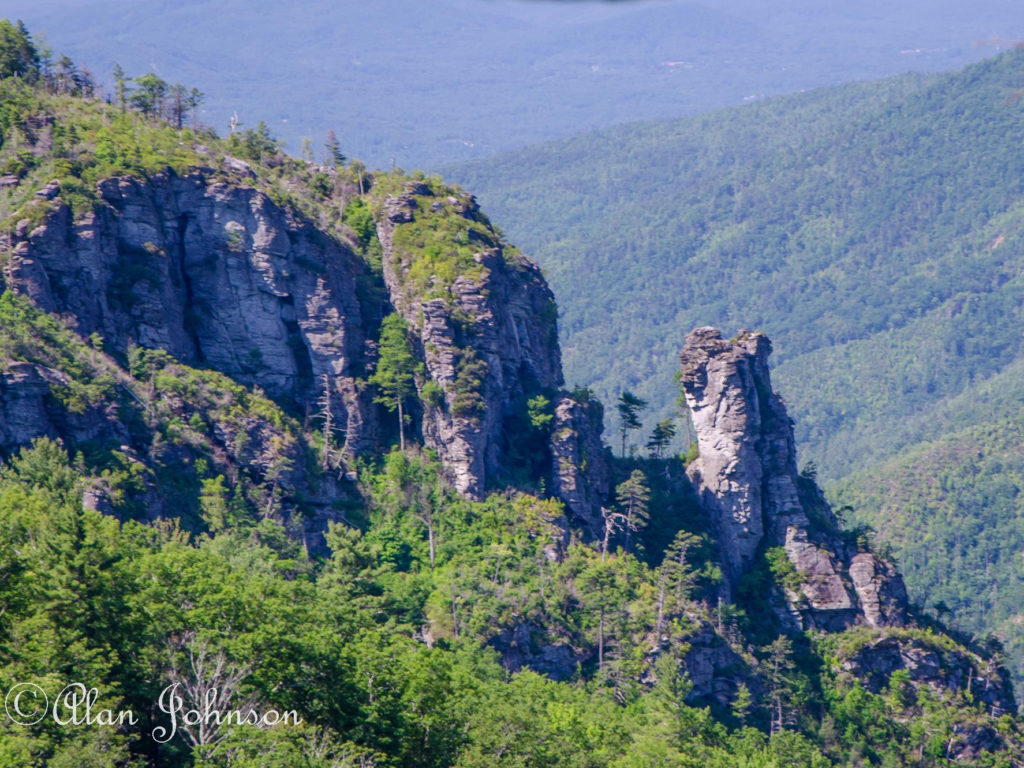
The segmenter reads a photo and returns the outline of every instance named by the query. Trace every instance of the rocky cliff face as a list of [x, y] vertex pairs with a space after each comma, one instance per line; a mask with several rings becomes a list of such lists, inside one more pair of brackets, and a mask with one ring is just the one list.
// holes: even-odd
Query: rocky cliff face
[[[194, 167], [180, 177], [169, 170], [146, 180], [124, 177], [100, 181], [95, 210], [77, 218], [62, 201], [60, 185], [50, 185], [36, 196], [51, 206], [42, 221], [25, 218], [9, 234], [12, 257], [4, 272], [4, 284], [45, 311], [66, 318], [81, 337], [100, 333], [105, 349], [124, 361], [134, 347], [162, 349], [189, 366], [216, 370], [245, 385], [259, 388], [300, 419], [322, 412], [326, 401], [346, 456], [378, 446], [379, 412], [366, 381], [376, 362], [376, 330], [389, 305], [406, 317], [424, 367], [417, 381], [422, 403], [413, 409], [425, 445], [436, 450], [455, 489], [473, 499], [510, 481], [506, 469], [516, 419], [524, 414], [529, 396], [556, 393], [562, 382], [554, 299], [537, 266], [501, 241], [468, 194], [435, 194], [428, 185], [408, 180], [400, 194], [384, 196], [377, 230], [383, 247], [383, 280], [341, 239], [270, 199], [245, 164], [229, 158], [221, 168]], [[559, 422], [559, 446], [544, 448], [546, 466], [558, 466], [556, 488], [577, 515], [587, 516], [607, 489], [607, 464], [600, 442], [600, 415], [579, 405], [574, 420]], [[44, 419], [47, 386], [40, 372], [10, 368], [4, 378], [0, 451], [6, 452], [40, 434], [59, 434], [52, 412]], [[439, 236], [443, 246], [461, 249], [464, 263], [432, 262], [438, 253], [403, 235], [419, 226], [431, 231], [453, 224]], [[568, 442], [576, 444], [573, 455], [588, 456], [586, 466], [569, 466]], [[465, 242], [444, 242], [448, 234]]]
[[[100, 202], [90, 214], [75, 219], [52, 184], [39, 192], [53, 206], [43, 219], [20, 220], [10, 233], [2, 283], [46, 312], [65, 318], [111, 390], [72, 409], [57, 396], [72, 384], [56, 363], [10, 359], [0, 371], [0, 453], [6, 454], [40, 436], [115, 447], [147, 485], [146, 514], [179, 514], [150, 468], [184, 476], [201, 459], [235, 480], [266, 514], [302, 510], [291, 521], [315, 547], [327, 520], [340, 518], [337, 504], [351, 488], [334, 473], [318, 474], [309, 462], [309, 416], [327, 403], [348, 453], [379, 446], [380, 415], [366, 380], [374, 368], [379, 319], [392, 308], [406, 318], [420, 363], [413, 429], [436, 451], [455, 489], [471, 499], [510, 482], [510, 465], [522, 459], [522, 426], [530, 398], [548, 398], [550, 419], [535, 446], [549, 491], [564, 501], [574, 524], [595, 535], [613, 482], [608, 452], [601, 440], [603, 409], [584, 392], [563, 392], [554, 300], [536, 265], [502, 242], [470, 196], [413, 181], [380, 198], [375, 223], [382, 254], [379, 276], [358, 253], [247, 182], [247, 168], [236, 163], [227, 169], [194, 168], [182, 177], [167, 171], [147, 181], [119, 177], [99, 183]], [[1012, 696], [997, 674], [963, 651], [929, 647], [915, 635], [891, 634], [908, 621], [903, 583], [891, 564], [843, 535], [816, 485], [798, 473], [792, 426], [781, 399], [770, 389], [768, 338], [745, 331], [732, 341], [704, 327], [689, 334], [681, 356], [683, 389], [695, 423], [700, 453], [687, 474], [713, 530], [729, 593], [751, 569], [782, 552], [788, 567], [767, 599], [784, 629], [842, 630], [857, 624], [874, 639], [844, 661], [846, 672], [877, 685], [894, 669], [908, 669], [915, 684], [969, 691], [997, 712], [1013, 710]], [[727, 707], [743, 679], [757, 691], [759, 673], [753, 655], [705, 605], [695, 605], [685, 658], [695, 697]], [[574, 675], [578, 664], [593, 663], [593, 648], [564, 638], [540, 643], [545, 629], [538, 618], [517, 620], [491, 639], [511, 669], [527, 665], [556, 678]], [[108, 511], [114, 495], [101, 485], [89, 489], [86, 504]], [[989, 730], [963, 732], [963, 754], [986, 747]], [[137, 365], [137, 348], [169, 352]], [[106, 353], [85, 344], [83, 337], [101, 335]], [[652, 659], [663, 639], [652, 639]]]
[[608, 450], [602, 442], [603, 408], [599, 402], [579, 395], [563, 394], [554, 405], [554, 416], [550, 442], [552, 460], [551, 491], [564, 501], [570, 512], [596, 536], [600, 534], [601, 524], [600, 509], [611, 491], [611, 471], [608, 459]]
[[791, 421], [781, 399], [772, 391], [768, 363], [771, 346], [766, 335], [744, 331], [733, 340], [725, 340], [716, 329], [704, 327], [690, 332], [681, 353], [681, 382], [697, 435], [699, 457], [687, 468], [689, 476], [717, 533], [724, 567], [733, 588], [753, 565], [755, 558], [773, 547], [781, 547], [795, 574], [783, 588], [785, 601], [777, 610], [784, 625], [800, 628], [820, 627], [834, 629], [860, 622], [874, 626], [898, 624], [905, 622], [906, 596], [902, 581], [891, 565], [869, 552], [860, 552], [840, 535], [838, 523], [813, 481], [799, 476]]
[[[536, 264], [502, 243], [470, 195], [437, 195], [428, 184], [409, 182], [401, 194], [390, 196], [383, 204], [377, 231], [383, 247], [383, 273], [391, 301], [417, 335], [428, 379], [440, 385], [441, 397], [424, 405], [422, 432], [425, 444], [437, 451], [457, 490], [472, 498], [481, 498], [488, 487], [506, 480], [510, 421], [525, 412], [528, 397], [557, 390], [563, 383], [554, 298]], [[564, 436], [550, 449], [555, 466], [566, 465], [565, 440], [591, 445], [589, 465], [577, 461], [557, 477], [554, 490], [578, 516], [592, 515], [607, 489], [607, 463], [600, 445], [601, 419], [583, 416], [579, 405], [573, 421], [561, 399], [554, 429]], [[438, 254], [423, 242], [435, 225], [424, 227], [422, 219], [440, 221], [464, 247], [448, 244]], [[426, 283], [417, 277], [423, 257], [439, 259], [437, 270]], [[445, 278], [446, 266], [461, 259], [465, 264]]]
[[128, 432], [116, 416], [116, 410], [109, 406], [92, 406], [79, 410], [71, 410], [60, 407], [51, 394], [55, 388], [67, 387], [67, 375], [47, 366], [25, 362], [11, 362], [0, 374], [0, 445], [8, 449], [29, 445], [37, 437], [61, 438], [65, 437], [76, 442], [100, 441], [114, 443], [128, 443]]
[[776, 454], [762, 456], [789, 427], [781, 428], [762, 384], [767, 380], [766, 363], [768, 340], [760, 335], [744, 336], [735, 344], [724, 340], [715, 329], [701, 327], [690, 334], [681, 353], [682, 383], [698, 440], [699, 458], [690, 465], [688, 473], [699, 492], [702, 504], [714, 517], [720, 534], [719, 543], [733, 581], [749, 567], [765, 533], [765, 514], [799, 512], [795, 486], [788, 471], [773, 483], [776, 488], [782, 487], [782, 509], [772, 505], [766, 510], [764, 458], [778, 464]]
[[198, 168], [182, 178], [168, 172], [145, 182], [129, 178], [111, 178], [98, 185], [102, 203], [84, 217], [74, 221], [67, 206], [59, 205], [40, 227], [21, 221], [14, 231], [14, 258], [8, 279], [13, 289], [30, 297], [41, 309], [68, 317], [81, 335], [101, 334], [107, 347], [123, 355], [133, 346], [165, 349], [182, 362], [212, 368], [300, 407], [313, 402], [325, 376], [336, 393], [337, 417], [351, 450], [357, 450], [373, 439], [372, 407], [356, 390], [354, 378], [364, 370], [366, 333], [354, 287], [361, 265], [354, 256], [306, 222], [294, 218], [259, 191], [210, 168]]

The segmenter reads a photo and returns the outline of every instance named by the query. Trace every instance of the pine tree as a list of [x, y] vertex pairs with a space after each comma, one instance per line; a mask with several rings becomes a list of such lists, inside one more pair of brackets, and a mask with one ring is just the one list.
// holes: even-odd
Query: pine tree
[[732, 710], [733, 714], [742, 725], [746, 725], [748, 718], [753, 707], [753, 697], [747, 684], [742, 682], [737, 687], [736, 695], [732, 703]]
[[192, 116], [193, 131], [198, 133], [198, 109], [205, 99], [205, 94], [196, 88], [191, 88], [188, 95], [187, 102], [188, 110]]
[[407, 325], [400, 315], [394, 313], [387, 316], [382, 323], [377, 370], [369, 380], [381, 393], [374, 401], [384, 404], [391, 411], [398, 411], [400, 446], [403, 452], [405, 448], [404, 433], [404, 402], [414, 391], [414, 375], [416, 368], [416, 363], [408, 337]]
[[78, 71], [72, 59], [66, 55], [62, 55], [59, 59], [55, 70], [53, 87], [57, 94], [71, 94], [75, 89], [76, 78], [78, 77]]
[[676, 428], [674, 419], [670, 417], [662, 420], [657, 423], [646, 446], [650, 452], [652, 458], [661, 459], [665, 450], [674, 438], [676, 434]]
[[185, 115], [188, 113], [188, 89], [183, 85], [179, 83], [170, 86], [170, 93], [168, 115], [169, 120], [178, 130], [182, 130]]
[[582, 576], [582, 581], [590, 611], [596, 610], [597, 618], [598, 669], [603, 672], [605, 664], [605, 649], [607, 637], [607, 626], [609, 609], [615, 603], [617, 582], [614, 561], [609, 562], [603, 560], [594, 563]]
[[628, 479], [616, 487], [617, 500], [624, 519], [625, 539], [624, 549], [629, 553], [631, 533], [639, 531], [646, 526], [650, 518], [649, 509], [650, 492], [645, 474], [638, 469], [633, 471]]
[[673, 541], [666, 550], [662, 562], [657, 571], [658, 579], [658, 611], [656, 631], [659, 639], [663, 631], [665, 613], [671, 614], [681, 611], [689, 597], [690, 590], [696, 580], [696, 573], [689, 564], [691, 559], [689, 553], [701, 543], [699, 537], [684, 530], [677, 533]]
[[168, 91], [168, 84], [163, 79], [152, 73], [147, 73], [133, 79], [138, 88], [129, 98], [130, 103], [146, 116], [160, 115], [164, 99]]
[[127, 101], [127, 89], [125, 73], [119, 64], [115, 63], [112, 74], [115, 85], [115, 100], [117, 105], [121, 108], [122, 112], [126, 109]]
[[346, 156], [342, 153], [340, 143], [334, 130], [333, 129], [328, 131], [326, 146], [328, 163], [334, 167], [339, 168], [344, 166], [347, 160]]
[[6, 19], [0, 19], [0, 78], [11, 77], [18, 77], [33, 83], [38, 78], [40, 67], [40, 58], [39, 53], [23, 23], [19, 21], [16, 26]]
[[790, 676], [795, 665], [792, 659], [792, 641], [786, 635], [781, 635], [767, 647], [767, 657], [764, 662], [765, 674], [769, 687], [769, 696], [771, 708], [770, 731], [773, 734], [780, 732], [786, 725], [790, 712], [792, 680]]
[[639, 417], [639, 412], [647, 406], [647, 402], [627, 390], [620, 395], [617, 407], [620, 420], [620, 432], [622, 443], [622, 455], [626, 456], [626, 438], [629, 431], [638, 430], [642, 427]]

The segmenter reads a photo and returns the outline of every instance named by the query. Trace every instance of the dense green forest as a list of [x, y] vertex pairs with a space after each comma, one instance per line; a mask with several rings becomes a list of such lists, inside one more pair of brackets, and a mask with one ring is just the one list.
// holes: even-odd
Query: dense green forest
[[1021, 550], [1024, 479], [1024, 435], [1019, 417], [963, 428], [921, 444], [869, 472], [855, 473], [832, 489], [837, 502], [857, 510], [857, 516], [872, 525], [884, 540], [892, 542], [904, 573], [918, 600], [952, 623], [974, 631], [989, 630], [1002, 638], [1007, 652], [1016, 661], [1024, 656], [1019, 628], [1024, 620], [1024, 562]]
[[[96, 709], [131, 710], [140, 716], [135, 729], [0, 724], [0, 763], [13, 766], [203, 765], [296, 768], [391, 766], [587, 766], [822, 767], [834, 765], [940, 766], [962, 723], [987, 717], [967, 696], [941, 696], [896, 674], [884, 690], [872, 694], [843, 671], [843, 663], [879, 635], [865, 632], [817, 639], [820, 648], [797, 648], [783, 638], [756, 651], [771, 688], [725, 712], [686, 702], [690, 687], [678, 661], [701, 624], [690, 577], [666, 566], [654, 569], [621, 550], [604, 558], [588, 546], [573, 545], [557, 565], [547, 560], [553, 506], [530, 497], [473, 504], [421, 492], [431, 464], [394, 453], [366, 480], [374, 492], [366, 529], [335, 528], [328, 539], [334, 553], [328, 560], [309, 560], [280, 527], [250, 511], [251, 520], [215, 534], [190, 535], [171, 520], [155, 526], [117, 520], [80, 504], [85, 487], [95, 481], [51, 441], [19, 454], [0, 474], [0, 556], [3, 568], [0, 679], [6, 688], [32, 680], [54, 697], [71, 678], [99, 688]], [[526, 617], [584, 646], [596, 642], [599, 615], [610, 651], [604, 664], [559, 683], [527, 670], [509, 674], [486, 641], [511, 616]], [[188, 681], [196, 668], [203, 670], [185, 707], [200, 707], [205, 690], [220, 688], [237, 705], [299, 714], [302, 723], [263, 729], [238, 726], [206, 730], [179, 726], [175, 738], [161, 748], [148, 736], [155, 727], [171, 728], [168, 717], [152, 707], [169, 681]], [[646, 634], [656, 610], [656, 589], [665, 580], [679, 590], [690, 617], [672, 620], [670, 646], [656, 663], [657, 684], [645, 682]], [[436, 505], [440, 546], [431, 564], [422, 525], [423, 504]], [[211, 516], [224, 503], [219, 483], [204, 483], [203, 507]], [[770, 736], [763, 730], [774, 707], [783, 707], [787, 726]], [[921, 639], [937, 648], [956, 647], [942, 635], [924, 632]], [[998, 721], [1001, 735], [1012, 738], [1018, 726], [1008, 714]], [[1012, 765], [1009, 754], [957, 764]]]
[[[904, 626], [858, 626], [842, 632], [782, 632], [766, 597], [799, 587], [800, 576], [778, 550], [760, 551], [733, 604], [716, 600], [722, 580], [708, 523], [685, 493], [683, 458], [622, 459], [613, 466], [614, 486], [603, 541], [569, 525], [563, 504], [544, 492], [544, 478], [531, 478], [532, 493], [507, 487], [477, 502], [458, 496], [445, 481], [438, 460], [400, 420], [377, 450], [339, 458], [330, 420], [211, 368], [187, 363], [158, 348], [116, 349], [98, 334], [78, 335], [70, 319], [46, 312], [15, 290], [0, 296], [0, 394], [19, 408], [33, 398], [28, 371], [45, 377], [44, 415], [68, 427], [65, 440], [45, 436], [7, 452], [0, 467], [0, 689], [32, 682], [54, 701], [69, 682], [97, 688], [94, 710], [132, 711], [136, 719], [123, 725], [0, 722], [0, 764], [14, 766], [269, 766], [279, 768], [538, 768], [557, 765], [584, 768], [915, 766], [1020, 764], [1024, 740], [1011, 701], [975, 695], [980, 677], [999, 688], [993, 644], [963, 643], [923, 615]], [[238, 188], [266, 198], [359, 262], [352, 280], [369, 305], [383, 305], [381, 233], [390, 233], [409, 261], [402, 291], [444, 303], [445, 285], [482, 270], [468, 244], [496, 237], [483, 216], [455, 218], [460, 193], [435, 179], [369, 172], [330, 143], [330, 167], [287, 157], [263, 125], [221, 137], [189, 120], [191, 90], [150, 75], [119, 76], [112, 104], [97, 99], [91, 76], [70, 60], [42, 61], [26, 28], [0, 20], [0, 215], [6, 244], [68, 216], [79, 226], [125, 213], [101, 202], [105, 182], [152, 184], [201, 165], [219, 195]], [[363, 381], [389, 423], [402, 403], [422, 410], [438, 392], [408, 387], [421, 374], [396, 313], [365, 324], [380, 364]], [[175, 684], [183, 709], [202, 708], [208, 696], [241, 711], [295, 713], [288, 724], [204, 726], [171, 716], [156, 703]], [[113, 312], [138, 312], [141, 293], [157, 281], [144, 258], [169, 258], [153, 242], [150, 249], [123, 250], [108, 298]], [[287, 478], [302, 476], [306, 490], [343, 482], [321, 548], [302, 538], [312, 503]], [[412, 187], [426, 187], [435, 201], [397, 234], [381, 225], [386, 206]], [[464, 351], [457, 382], [466, 412], [475, 414], [480, 364]], [[526, 445], [553, 421], [545, 397], [533, 397], [517, 439]], [[928, 665], [863, 671], [878, 647], [916, 654]], [[1, 265], [5, 287], [32, 262], [28, 249], [6, 248]], [[221, 259], [240, 261], [245, 245], [239, 229], [223, 228]], [[726, 691], [695, 679], [701, 660], [727, 669]], [[75, 437], [88, 418], [117, 428], [102, 440]], [[859, 552], [868, 551], [869, 531], [830, 531]], [[509, 247], [505, 267], [525, 270], [522, 256]], [[817, 494], [812, 472], [800, 479], [804, 492]]]
[[[680, 121], [630, 125], [452, 168], [449, 174], [474, 189], [511, 236], [543, 265], [560, 302], [567, 375], [609, 399], [628, 388], [649, 401], [646, 429], [675, 408], [676, 393], [669, 383], [682, 337], [694, 325], [756, 328], [770, 334], [775, 347], [774, 379], [795, 420], [800, 453], [829, 484], [856, 473], [834, 498], [853, 504], [853, 518], [875, 526], [903, 557], [913, 598], [931, 609], [937, 599], [958, 607], [950, 619], [972, 634], [997, 629], [1022, 661], [1009, 619], [1017, 610], [1019, 563], [963, 533], [963, 524], [1001, 536], [1000, 552], [1024, 549], [1013, 506], [1019, 486], [1011, 463], [991, 462], [976, 476], [975, 456], [1001, 456], [1010, 448], [1001, 435], [1007, 420], [1018, 421], [1024, 400], [1020, 377], [1024, 214], [1024, 104], [1024, 51], [1017, 50], [949, 75], [904, 77], [817, 91]], [[972, 478], [972, 500], [933, 495], [932, 477]], [[935, 453], [946, 438], [964, 449]]]

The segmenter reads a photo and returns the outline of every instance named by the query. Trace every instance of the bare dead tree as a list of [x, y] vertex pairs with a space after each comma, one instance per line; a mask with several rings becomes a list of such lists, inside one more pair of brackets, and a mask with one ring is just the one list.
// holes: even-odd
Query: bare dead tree
[[622, 527], [626, 520], [626, 516], [619, 512], [602, 506], [601, 511], [604, 523], [604, 532], [601, 551], [602, 561], [606, 559], [610, 538], [612, 534]]
[[331, 466], [333, 453], [332, 442], [334, 425], [331, 380], [329, 374], [324, 373], [322, 377], [322, 390], [318, 400], [319, 414], [323, 421], [323, 447], [321, 467], [325, 473]]
[[194, 718], [177, 717], [175, 721], [178, 730], [192, 747], [199, 752], [204, 760], [209, 759], [218, 745], [226, 738], [231, 718], [226, 716], [229, 711], [238, 711], [244, 718], [256, 712], [257, 700], [253, 694], [242, 695], [242, 687], [251, 670], [230, 661], [222, 651], [214, 651], [193, 629], [183, 633], [178, 640], [170, 644], [171, 666], [168, 673], [170, 705], [182, 712], [193, 711], [201, 713], [202, 717]]

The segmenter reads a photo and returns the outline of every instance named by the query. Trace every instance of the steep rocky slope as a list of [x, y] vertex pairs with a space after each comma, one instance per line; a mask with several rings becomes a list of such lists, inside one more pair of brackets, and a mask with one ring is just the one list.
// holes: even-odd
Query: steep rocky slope
[[[956, 396], [977, 394], [981, 384], [1022, 357], [1018, 327], [1024, 191], [1018, 147], [1024, 137], [1024, 114], [1018, 94], [1024, 78], [1024, 50], [1013, 50], [957, 72], [931, 77], [909, 76], [819, 90], [682, 120], [622, 126], [455, 167], [447, 175], [469, 186], [546, 271], [561, 305], [567, 378], [592, 386], [604, 398], [615, 396], [624, 386], [651, 402], [647, 428], [674, 407], [671, 378], [678, 339], [698, 325], [765, 330], [777, 345], [776, 378], [796, 418], [805, 458], [817, 461], [824, 479], [834, 480], [935, 435], [933, 420]], [[880, 428], [892, 432], [892, 440], [875, 441]]]
[[[603, 408], [587, 389], [564, 390], [553, 296], [536, 265], [503, 240], [469, 194], [432, 178], [316, 167], [238, 142], [184, 145], [183, 135], [92, 106], [100, 119], [85, 129], [70, 116], [33, 110], [0, 160], [15, 169], [2, 195], [0, 338], [0, 484], [34, 484], [34, 461], [77, 477], [71, 507], [122, 530], [108, 515], [155, 524], [147, 528], [125, 523], [126, 536], [236, 549], [244, 539], [275, 553], [252, 567], [277, 569], [287, 583], [324, 569], [325, 603], [356, 606], [350, 613], [446, 660], [462, 647], [484, 654], [499, 674], [531, 668], [567, 686], [584, 679], [619, 703], [657, 700], [678, 681], [670, 706], [708, 705], [721, 723], [745, 723], [745, 691], [759, 702], [750, 722], [773, 730], [826, 728], [821, 711], [861, 696], [895, 714], [896, 727], [942, 710], [945, 756], [968, 759], [1016, 745], [1013, 728], [996, 720], [1016, 707], [996, 661], [913, 614], [896, 571], [861, 532], [844, 531], [809, 473], [798, 473], [792, 423], [768, 373], [768, 337], [746, 331], [730, 341], [710, 327], [690, 332], [680, 354], [682, 388], [697, 432], [697, 457], [686, 467], [680, 458], [612, 460], [601, 440]], [[125, 142], [163, 130], [156, 168], [102, 165], [85, 137], [120, 118]], [[384, 330], [399, 319], [410, 362], [405, 424], [388, 412], [378, 376], [388, 356]], [[331, 615], [305, 670], [339, 650], [333, 635], [345, 621]], [[651, 489], [653, 529], [643, 532], [641, 507]], [[51, 157], [59, 140], [79, 166]], [[293, 542], [300, 537], [317, 557], [305, 560]], [[393, 448], [400, 433], [412, 444], [405, 453]], [[625, 479], [639, 506], [627, 511]], [[360, 665], [374, 655], [346, 648]], [[177, 625], [147, 638], [161, 644]]]
[[[681, 351], [681, 386], [695, 426], [699, 455], [687, 468], [687, 475], [712, 530], [725, 579], [722, 589], [726, 601], [750, 604], [750, 599], [768, 605], [767, 615], [785, 633], [810, 632], [818, 638], [831, 675], [856, 681], [874, 693], [884, 692], [898, 670], [915, 690], [946, 696], [964, 695], [981, 704], [993, 719], [1017, 709], [1007, 673], [977, 648], [969, 649], [925, 628], [909, 607], [902, 578], [892, 563], [872, 550], [865, 538], [844, 530], [811, 476], [798, 474], [792, 421], [781, 398], [772, 390], [768, 361], [772, 346], [766, 335], [745, 330], [727, 341], [716, 328], [702, 327], [690, 332]], [[737, 674], [745, 674], [758, 686], [767, 670], [756, 666], [741, 673], [743, 655], [714, 654], [715, 643], [698, 633], [686, 664], [703, 695], [733, 690]], [[950, 758], [970, 760], [1002, 744], [991, 722], [966, 720], [956, 728], [946, 750]], [[750, 594], [750, 585], [766, 566], [773, 577], [766, 593]], [[716, 637], [715, 627], [708, 625], [704, 632]]]
[[[472, 198], [466, 195], [435, 195], [428, 183], [408, 183], [399, 195], [389, 195], [382, 204], [377, 233], [383, 248], [383, 276], [392, 303], [414, 330], [428, 379], [440, 385], [441, 397], [425, 404], [422, 428], [425, 444], [437, 451], [459, 492], [481, 499], [490, 477], [502, 474], [506, 423], [516, 405], [523, 409], [529, 396], [556, 390], [563, 382], [555, 319], [554, 298], [536, 265], [500, 241]], [[437, 236], [437, 225], [430, 220], [441, 221], [453, 242], [427, 242], [427, 234]], [[424, 273], [423, 262], [435, 258], [434, 272]]]
[[354, 379], [366, 362], [364, 321], [356, 294], [357, 276], [367, 270], [353, 254], [307, 222], [293, 217], [256, 189], [244, 185], [245, 172], [218, 174], [211, 168], [194, 168], [184, 177], [167, 171], [144, 181], [126, 177], [105, 179], [98, 186], [99, 204], [78, 218], [62, 201], [57, 187], [54, 207], [36, 227], [27, 218], [15, 222], [7, 285], [45, 311], [67, 317], [81, 337], [99, 333], [108, 349], [125, 358], [132, 346], [164, 350], [183, 363], [206, 366], [303, 410], [314, 399], [318, 379], [327, 375], [338, 392], [339, 416], [348, 446], [356, 449], [372, 441], [372, 413], [355, 389]]
[[1020, 639], [1024, 593], [1019, 554], [1024, 547], [1023, 484], [1018, 444], [1005, 436], [1019, 433], [1024, 395], [1024, 347], [1020, 330], [1024, 317], [1024, 169], [1019, 148], [1024, 139], [1024, 50], [1013, 50], [963, 70], [934, 78], [910, 76], [825, 89], [680, 121], [624, 126], [450, 169], [449, 175], [472, 188], [491, 212], [545, 269], [561, 307], [566, 379], [591, 386], [609, 401], [626, 388], [651, 403], [644, 422], [647, 431], [673, 410], [677, 393], [670, 383], [679, 341], [693, 326], [716, 325], [730, 335], [743, 326], [764, 330], [775, 344], [773, 379], [795, 420], [802, 461], [814, 461], [836, 507], [851, 505], [847, 522], [872, 525], [900, 559], [911, 600], [974, 636], [994, 635], [1007, 647], [1017, 680], [1024, 680], [1024, 644]]
[[[438, 455], [453, 486], [469, 498], [482, 498], [486, 489], [511, 482], [508, 457], [515, 440], [513, 422], [525, 413], [528, 398], [544, 394], [563, 404], [557, 391], [562, 382], [554, 300], [536, 265], [502, 242], [468, 194], [395, 176], [368, 195], [382, 252], [382, 271], [376, 272], [344, 229], [324, 229], [294, 207], [277, 203], [250, 164], [227, 156], [217, 167], [191, 165], [178, 174], [169, 168], [143, 178], [124, 176], [100, 179], [88, 210], [73, 211], [55, 180], [31, 195], [25, 212], [13, 216], [3, 245], [9, 254], [2, 284], [43, 311], [62, 317], [79, 337], [100, 337], [104, 350], [125, 367], [136, 349], [162, 350], [184, 365], [217, 371], [248, 387], [256, 387], [310, 429], [329, 410], [340, 463], [348, 468], [356, 455], [382, 447], [381, 414], [366, 380], [376, 364], [376, 336], [382, 315], [394, 308], [408, 320], [420, 365], [413, 428]], [[557, 446], [540, 445], [543, 456], [532, 458], [582, 521], [592, 520], [598, 498], [607, 493], [608, 475], [599, 415], [569, 419], [563, 406]], [[27, 412], [46, 389], [46, 377], [24, 371], [8, 374], [4, 405], [14, 421], [0, 450], [7, 455], [39, 434], [56, 433], [77, 444], [80, 431], [33, 428]], [[314, 490], [319, 480], [297, 476], [291, 496], [318, 497], [315, 515], [328, 514], [331, 501]], [[90, 438], [109, 433], [106, 444], [129, 442], [124, 428], [97, 428]], [[440, 241], [424, 248], [420, 231], [441, 232]], [[572, 463], [578, 445], [589, 445], [588, 462]], [[452, 247], [466, 264], [445, 263]], [[292, 465], [308, 463], [293, 455]]]

